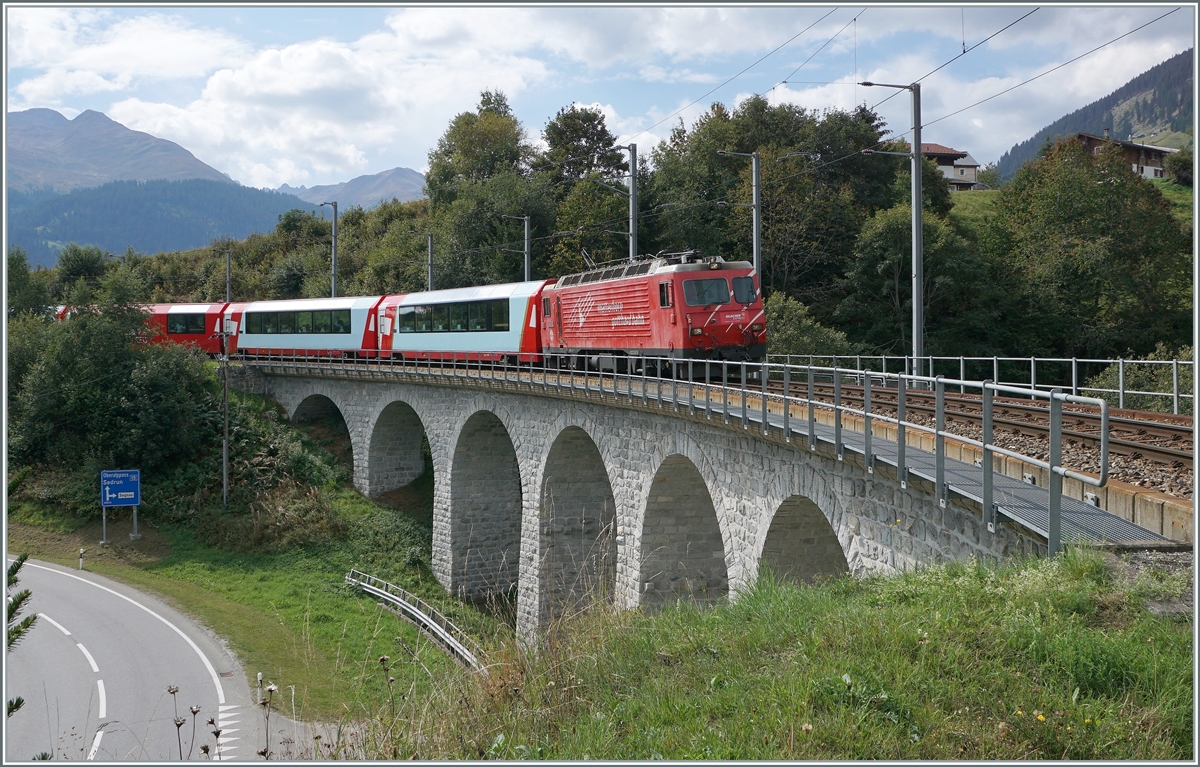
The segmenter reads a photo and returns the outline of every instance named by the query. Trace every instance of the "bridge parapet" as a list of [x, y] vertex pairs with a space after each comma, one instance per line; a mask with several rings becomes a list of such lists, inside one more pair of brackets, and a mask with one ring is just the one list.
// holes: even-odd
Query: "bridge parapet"
[[[746, 589], [764, 566], [786, 579], [809, 580], [822, 574], [889, 572], [947, 558], [989, 558], [1047, 552], [1047, 536], [1002, 514], [989, 530], [978, 498], [971, 499], [964, 467], [946, 456], [944, 428], [941, 495], [935, 457], [912, 447], [897, 461], [898, 442], [883, 439], [887, 416], [868, 408], [833, 408], [805, 390], [818, 371], [808, 371], [800, 391], [774, 391], [786, 372], [771, 365], [757, 381], [747, 373], [736, 385], [653, 377], [646, 371], [602, 376], [561, 370], [454, 363], [414, 366], [375, 361], [270, 360], [251, 361], [266, 389], [293, 415], [310, 396], [326, 397], [344, 413], [354, 449], [356, 485], [370, 496], [388, 488], [376, 466], [403, 451], [380, 451], [378, 445], [421, 430], [429, 442], [434, 474], [434, 573], [448, 589], [476, 599], [502, 598], [515, 589], [521, 633], [528, 635], [599, 597], [625, 607], [652, 607], [674, 598], [708, 601]], [[1020, 501], [997, 476], [1000, 507]], [[392, 414], [412, 413], [404, 427]]]

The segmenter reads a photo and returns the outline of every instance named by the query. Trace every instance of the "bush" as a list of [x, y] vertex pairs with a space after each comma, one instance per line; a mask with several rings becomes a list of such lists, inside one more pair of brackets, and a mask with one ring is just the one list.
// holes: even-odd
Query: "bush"
[[1164, 166], [1178, 184], [1189, 186], [1193, 186], [1194, 161], [1192, 148], [1186, 148], [1166, 156]]
[[[1173, 412], [1173, 367], [1169, 364], [1148, 364], [1126, 363], [1124, 367], [1124, 387], [1126, 391], [1161, 392], [1167, 396], [1156, 396], [1148, 394], [1125, 394], [1125, 408], [1168, 413]], [[1080, 391], [1084, 395], [1101, 397], [1114, 407], [1119, 406], [1120, 365], [1114, 362], [1094, 377], [1087, 380], [1085, 386], [1094, 389], [1107, 389], [1113, 392]], [[1193, 414], [1193, 401], [1182, 396], [1193, 391], [1193, 366], [1179, 365], [1180, 414]], [[1147, 360], [1173, 361], [1193, 361], [1193, 348], [1187, 345], [1175, 351], [1161, 341], [1153, 353], [1147, 356]]]
[[848, 341], [845, 334], [838, 330], [822, 326], [811, 317], [807, 308], [796, 300], [777, 291], [768, 298], [764, 306], [767, 326], [768, 351], [772, 354], [809, 355], [846, 355], [855, 353], [856, 347]]

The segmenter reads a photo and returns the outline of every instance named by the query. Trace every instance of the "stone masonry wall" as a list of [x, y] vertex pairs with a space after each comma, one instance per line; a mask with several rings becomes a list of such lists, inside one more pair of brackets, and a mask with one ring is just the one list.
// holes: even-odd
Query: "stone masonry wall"
[[[317, 393], [329, 398], [342, 411], [351, 435], [359, 490], [371, 492], [370, 444], [375, 430], [390, 421], [380, 417], [393, 402], [405, 403], [424, 427], [433, 457], [434, 483], [433, 570], [447, 589], [478, 595], [481, 582], [503, 585], [499, 573], [518, 561], [518, 620], [523, 636], [532, 637], [545, 622], [553, 593], [562, 591], [562, 569], [548, 581], [546, 554], [557, 543], [542, 528], [549, 487], [555, 494], [554, 507], [562, 505], [560, 482], [546, 476], [551, 447], [565, 430], [577, 429], [590, 439], [601, 459], [612, 492], [616, 532], [615, 602], [624, 608], [638, 607], [655, 588], [647, 589], [642, 563], [662, 545], [660, 512], [693, 513], [710, 501], [720, 542], [703, 545], [723, 561], [731, 598], [754, 581], [765, 552], [772, 563], [786, 545], [773, 539], [798, 535], [795, 520], [770, 530], [783, 503], [798, 495], [818, 509], [829, 530], [802, 537], [820, 547], [835, 539], [845, 563], [825, 548], [811, 552], [828, 563], [800, 567], [808, 577], [824, 567], [861, 574], [909, 569], [917, 563], [974, 556], [988, 560], [1045, 550], [1045, 544], [1005, 524], [989, 534], [977, 514], [953, 501], [943, 510], [932, 498], [931, 490], [914, 481], [906, 490], [883, 468], [871, 474], [850, 456], [843, 462], [823, 451], [809, 452], [801, 439], [786, 444], [778, 433], [766, 438], [754, 430], [657, 405], [614, 405], [612, 398], [581, 400], [541, 393], [443, 385], [267, 375], [264, 388], [292, 415], [305, 399]], [[684, 477], [692, 467], [702, 482], [691, 482], [686, 508], [655, 500], [654, 481], [666, 464], [668, 475]], [[470, 465], [484, 462], [499, 472], [501, 451], [500, 426], [512, 445], [506, 480], [482, 483]], [[688, 574], [669, 561], [653, 573], [678, 583]], [[477, 546], [480, 568], [472, 576], [460, 550], [465, 539], [468, 551]], [[490, 442], [484, 442], [469, 421], [489, 413]], [[520, 508], [519, 524], [514, 528], [511, 507]], [[513, 529], [519, 530], [519, 543], [508, 542]]]

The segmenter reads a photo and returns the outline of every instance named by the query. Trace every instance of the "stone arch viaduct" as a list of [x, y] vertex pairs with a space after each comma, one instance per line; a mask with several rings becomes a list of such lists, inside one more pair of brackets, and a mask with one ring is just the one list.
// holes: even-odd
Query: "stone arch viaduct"
[[783, 579], [811, 581], [816, 576], [898, 571], [925, 562], [974, 556], [989, 559], [1045, 551], [1045, 542], [1005, 525], [988, 534], [978, 513], [954, 500], [941, 509], [928, 488], [902, 484], [882, 470], [869, 473], [857, 455], [845, 457], [743, 427], [741, 422], [651, 403], [518, 388], [479, 381], [448, 381], [292, 372], [246, 366], [234, 384], [272, 397], [298, 422], [336, 408], [346, 422], [352, 443], [354, 484], [371, 497], [410, 483], [425, 471], [422, 439], [428, 440], [434, 479], [432, 572], [450, 592], [472, 601], [515, 592], [519, 634], [531, 639], [556, 616], [599, 597], [624, 608], [653, 607], [678, 598], [706, 602], [735, 597], [768, 568]]

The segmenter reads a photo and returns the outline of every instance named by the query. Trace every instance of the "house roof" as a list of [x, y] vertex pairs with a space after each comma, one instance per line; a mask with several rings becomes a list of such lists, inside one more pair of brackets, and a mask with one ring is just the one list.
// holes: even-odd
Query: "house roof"
[[1180, 151], [1176, 148], [1164, 147], [1137, 142], [1126, 141], [1082, 132], [1076, 134], [1078, 137], [1103, 142], [1110, 142], [1118, 144], [1124, 147], [1146, 149], [1163, 152], [1165, 154]]
[[921, 148], [922, 154], [929, 156], [944, 156], [965, 157], [969, 156], [967, 152], [950, 148], [936, 143], [922, 143]]
[[968, 152], [964, 157], [954, 160], [954, 167], [979, 167], [980, 165]]

